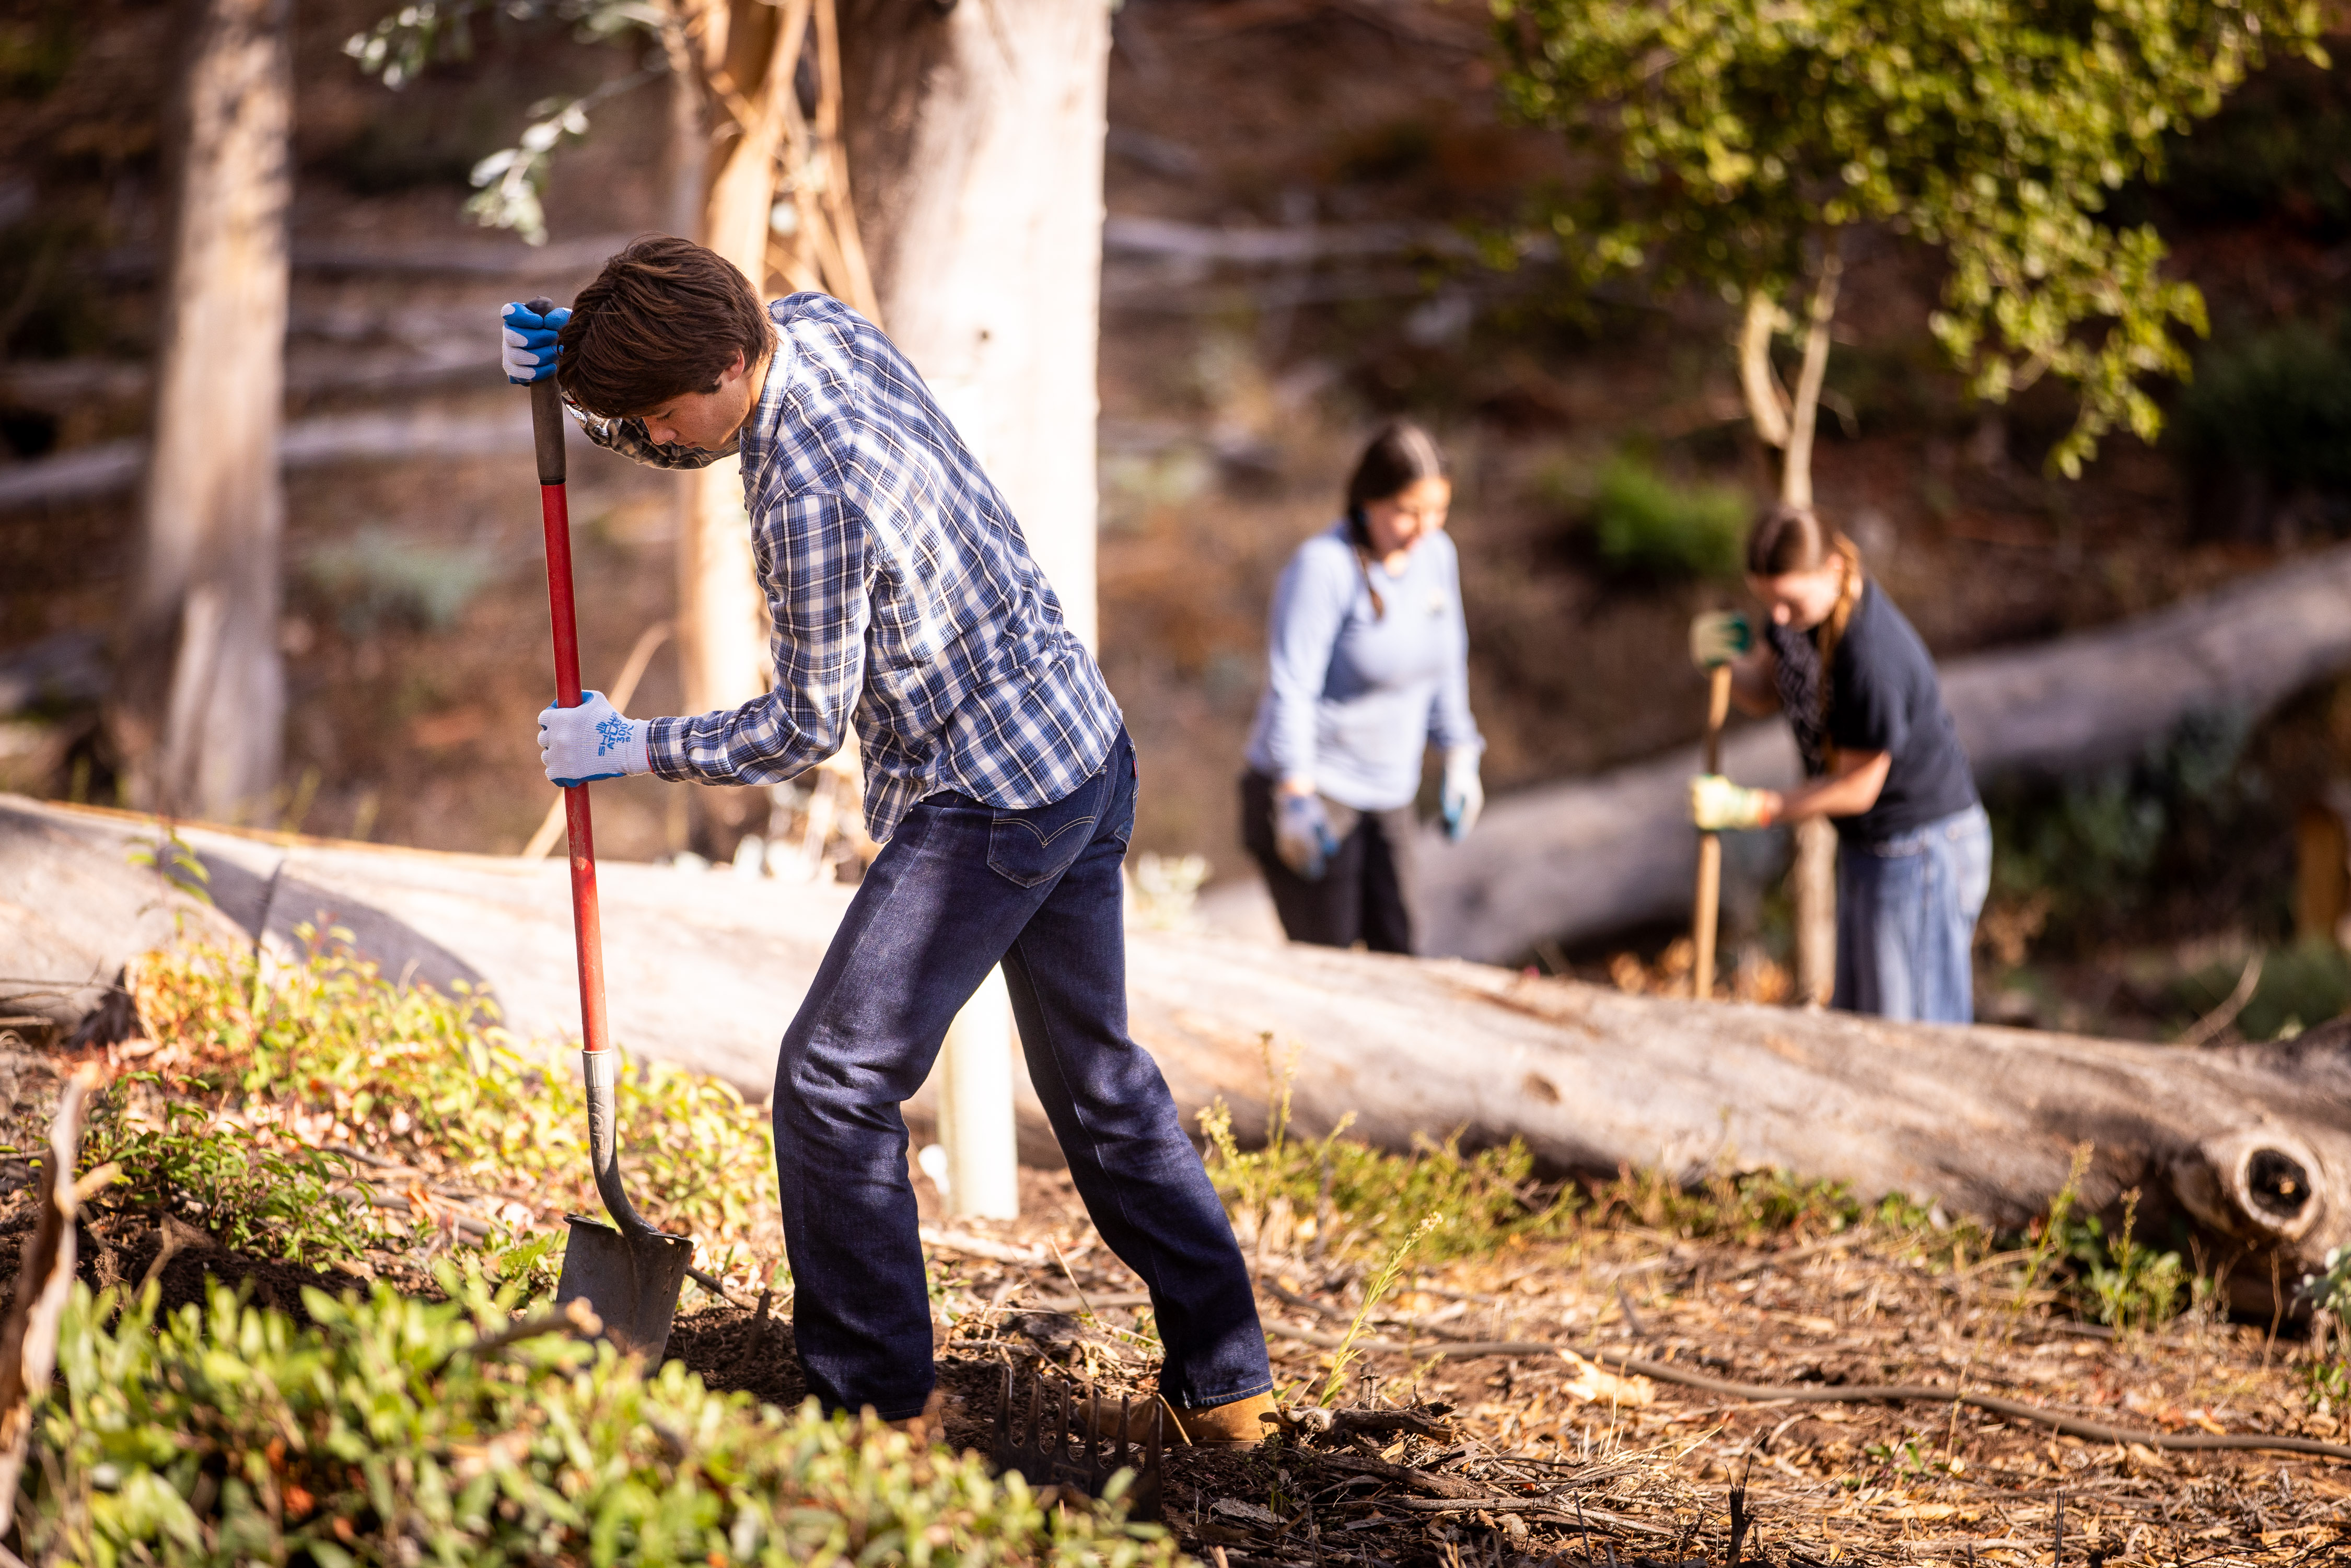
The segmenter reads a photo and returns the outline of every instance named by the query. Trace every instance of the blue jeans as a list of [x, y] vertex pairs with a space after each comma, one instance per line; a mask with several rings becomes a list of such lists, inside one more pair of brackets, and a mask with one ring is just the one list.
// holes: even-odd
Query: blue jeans
[[1960, 1023], [1973, 1022], [1971, 953], [1975, 925], [1989, 888], [1992, 845], [1988, 818], [1980, 806], [1976, 806], [1873, 845], [1846, 840], [1839, 843], [1836, 969], [1834, 1007], [1899, 1020]]
[[1250, 1281], [1227, 1218], [1154, 1060], [1127, 1035], [1121, 867], [1134, 823], [1136, 776], [1133, 745], [1123, 730], [1101, 769], [1061, 802], [1031, 809], [998, 809], [948, 791], [913, 807], [862, 881], [780, 1049], [774, 1121], [798, 1351], [812, 1391], [828, 1410], [870, 1408], [885, 1420], [920, 1414], [935, 1385], [932, 1323], [901, 1104], [923, 1084], [954, 1016], [1000, 960], [1031, 1079], [1097, 1230], [1149, 1290], [1165, 1354], [1160, 1390], [1177, 1409], [1212, 1406], [1270, 1391], [1272, 1383]]

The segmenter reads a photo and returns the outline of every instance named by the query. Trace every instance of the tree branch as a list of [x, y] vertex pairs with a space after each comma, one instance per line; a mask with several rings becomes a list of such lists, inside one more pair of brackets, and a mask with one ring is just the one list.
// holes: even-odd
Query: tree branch
[[1786, 448], [1789, 439], [1788, 397], [1778, 380], [1770, 357], [1771, 341], [1782, 315], [1775, 299], [1760, 291], [1750, 291], [1738, 342], [1740, 385], [1753, 423], [1760, 437], [1772, 447]]
[[1793, 402], [1782, 472], [1782, 500], [1790, 506], [1811, 507], [1813, 500], [1811, 465], [1819, 402], [1830, 345], [1830, 336], [1841, 277], [1841, 235], [1833, 233], [1824, 248], [1810, 306], [1802, 361]]

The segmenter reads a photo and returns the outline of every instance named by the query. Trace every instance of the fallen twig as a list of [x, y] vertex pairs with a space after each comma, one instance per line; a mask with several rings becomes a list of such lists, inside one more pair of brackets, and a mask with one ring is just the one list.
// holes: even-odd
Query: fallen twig
[[2118, 1427], [1999, 1396], [1914, 1385], [1765, 1385], [1733, 1383], [1616, 1352], [1594, 1349], [1588, 1357], [1657, 1381], [1675, 1384], [1729, 1398], [1814, 1403], [1956, 1404], [2048, 1426], [2059, 1434], [2104, 1443], [2137, 1444], [2154, 1449], [2281, 1451], [2351, 1462], [2351, 1447], [2306, 1438], [2259, 1434], [2173, 1434]]

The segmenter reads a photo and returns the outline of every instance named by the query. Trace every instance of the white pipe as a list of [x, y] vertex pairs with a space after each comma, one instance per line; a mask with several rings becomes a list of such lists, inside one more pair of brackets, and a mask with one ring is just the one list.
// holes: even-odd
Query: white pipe
[[947, 1213], [957, 1218], [1017, 1218], [1019, 1213], [1012, 1053], [1014, 1029], [1008, 992], [1000, 967], [992, 970], [947, 1030], [937, 1068], [939, 1134], [946, 1155]]

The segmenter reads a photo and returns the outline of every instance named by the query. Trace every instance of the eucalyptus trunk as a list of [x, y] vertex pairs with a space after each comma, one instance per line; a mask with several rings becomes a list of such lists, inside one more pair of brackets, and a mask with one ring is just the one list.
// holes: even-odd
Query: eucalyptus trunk
[[284, 497], [278, 465], [288, 279], [287, 232], [291, 97], [287, 0], [200, 0], [191, 7], [186, 69], [169, 138], [172, 196], [150, 455], [141, 504], [141, 553], [113, 717], [134, 798], [158, 810], [227, 821], [260, 816], [277, 781], [286, 696], [277, 642]]
[[860, 227], [872, 246], [874, 283], [887, 326], [1008, 498], [1072, 627], [1091, 645], [1095, 642], [1096, 365], [1109, 9], [1098, 0], [846, 0], [841, 35], [846, 101], [858, 110], [845, 127]]

